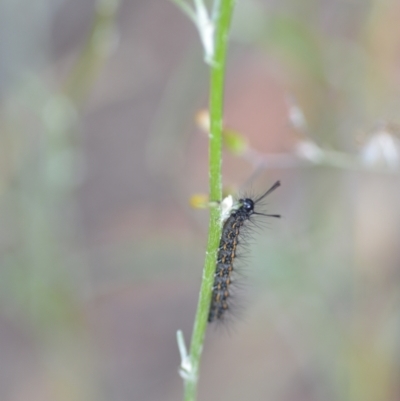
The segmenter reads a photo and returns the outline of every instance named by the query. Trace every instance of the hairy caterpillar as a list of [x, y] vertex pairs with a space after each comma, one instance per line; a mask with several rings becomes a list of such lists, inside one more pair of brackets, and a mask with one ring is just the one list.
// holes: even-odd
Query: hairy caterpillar
[[230, 291], [233, 280], [234, 266], [234, 262], [237, 255], [237, 248], [241, 241], [241, 230], [245, 224], [252, 216], [257, 215], [280, 218], [280, 215], [262, 213], [255, 210], [256, 204], [281, 185], [278, 180], [274, 185], [258, 198], [254, 200], [250, 198], [241, 198], [230, 210], [224, 222], [218, 251], [216, 269], [212, 292], [212, 296], [208, 318], [208, 322], [212, 322], [216, 320], [223, 320], [225, 313], [229, 310], [230, 300]]

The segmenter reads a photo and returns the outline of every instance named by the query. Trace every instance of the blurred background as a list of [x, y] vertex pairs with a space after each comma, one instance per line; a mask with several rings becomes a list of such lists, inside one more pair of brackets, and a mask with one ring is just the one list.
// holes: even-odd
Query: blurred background
[[[193, 210], [188, 203], [194, 193], [208, 193], [207, 137], [196, 124], [196, 114], [207, 106], [208, 72], [197, 31], [190, 20], [172, 2], [156, 0], [3, 0], [0, 4], [0, 356], [0, 399], [6, 401], [70, 401], [181, 400], [183, 384], [178, 374], [179, 358], [175, 337], [178, 328], [190, 339], [203, 265], [208, 223], [208, 210]], [[201, 369], [199, 400], [348, 401], [400, 401], [400, 192], [399, 188], [400, 59], [400, 3], [395, 0], [249, 0], [236, 3], [227, 72], [225, 124], [248, 142], [239, 152], [224, 151], [224, 185], [236, 192], [254, 175], [250, 190], [259, 194], [280, 178], [283, 186], [268, 198], [267, 211], [283, 215], [255, 234], [244, 269], [243, 316], [223, 330], [208, 328]]]

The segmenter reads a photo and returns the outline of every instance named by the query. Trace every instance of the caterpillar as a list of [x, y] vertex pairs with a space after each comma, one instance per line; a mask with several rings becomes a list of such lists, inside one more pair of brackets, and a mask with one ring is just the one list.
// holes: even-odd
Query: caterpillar
[[237, 201], [236, 204], [229, 208], [228, 213], [224, 221], [218, 251], [210, 308], [207, 322], [220, 321], [224, 320], [225, 314], [230, 308], [231, 294], [231, 286], [233, 282], [234, 266], [234, 262], [237, 255], [237, 249], [241, 241], [241, 231], [244, 225], [255, 215], [280, 218], [280, 215], [272, 214], [265, 214], [255, 210], [256, 205], [263, 199], [280, 186], [280, 181], [278, 181], [262, 195], [255, 200], [248, 198], [242, 198]]

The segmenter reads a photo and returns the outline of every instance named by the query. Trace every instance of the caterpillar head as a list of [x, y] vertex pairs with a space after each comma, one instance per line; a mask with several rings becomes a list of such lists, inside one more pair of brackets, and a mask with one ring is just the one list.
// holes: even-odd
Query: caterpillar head
[[253, 200], [249, 198], [244, 198], [246, 199], [240, 199], [239, 201], [242, 206], [241, 206], [247, 214], [251, 215], [254, 211], [254, 206], [255, 204]]

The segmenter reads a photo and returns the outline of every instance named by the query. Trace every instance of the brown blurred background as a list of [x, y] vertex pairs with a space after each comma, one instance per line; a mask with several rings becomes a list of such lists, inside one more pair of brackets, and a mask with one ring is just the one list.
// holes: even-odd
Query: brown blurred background
[[[181, 328], [189, 343], [201, 278], [209, 213], [188, 207], [192, 194], [208, 191], [207, 138], [195, 124], [195, 113], [207, 106], [208, 74], [196, 28], [174, 4], [166, 0], [7, 0], [0, 2], [0, 399], [6, 401], [86, 401], [179, 400], [183, 397], [175, 332]], [[282, 220], [270, 222], [255, 235], [244, 270], [243, 316], [224, 330], [208, 329], [201, 368], [199, 400], [348, 401], [400, 401], [400, 189], [399, 185], [400, 35], [400, 3], [395, 0], [284, 0], [238, 1], [232, 28], [226, 87], [226, 125], [246, 137], [255, 157], [263, 163], [249, 189], [258, 194], [279, 178], [283, 186], [268, 199], [268, 212], [282, 214]], [[224, 186], [239, 189], [256, 170], [256, 160], [224, 151]], [[307, 125], [292, 120], [295, 111], [305, 118]]]

